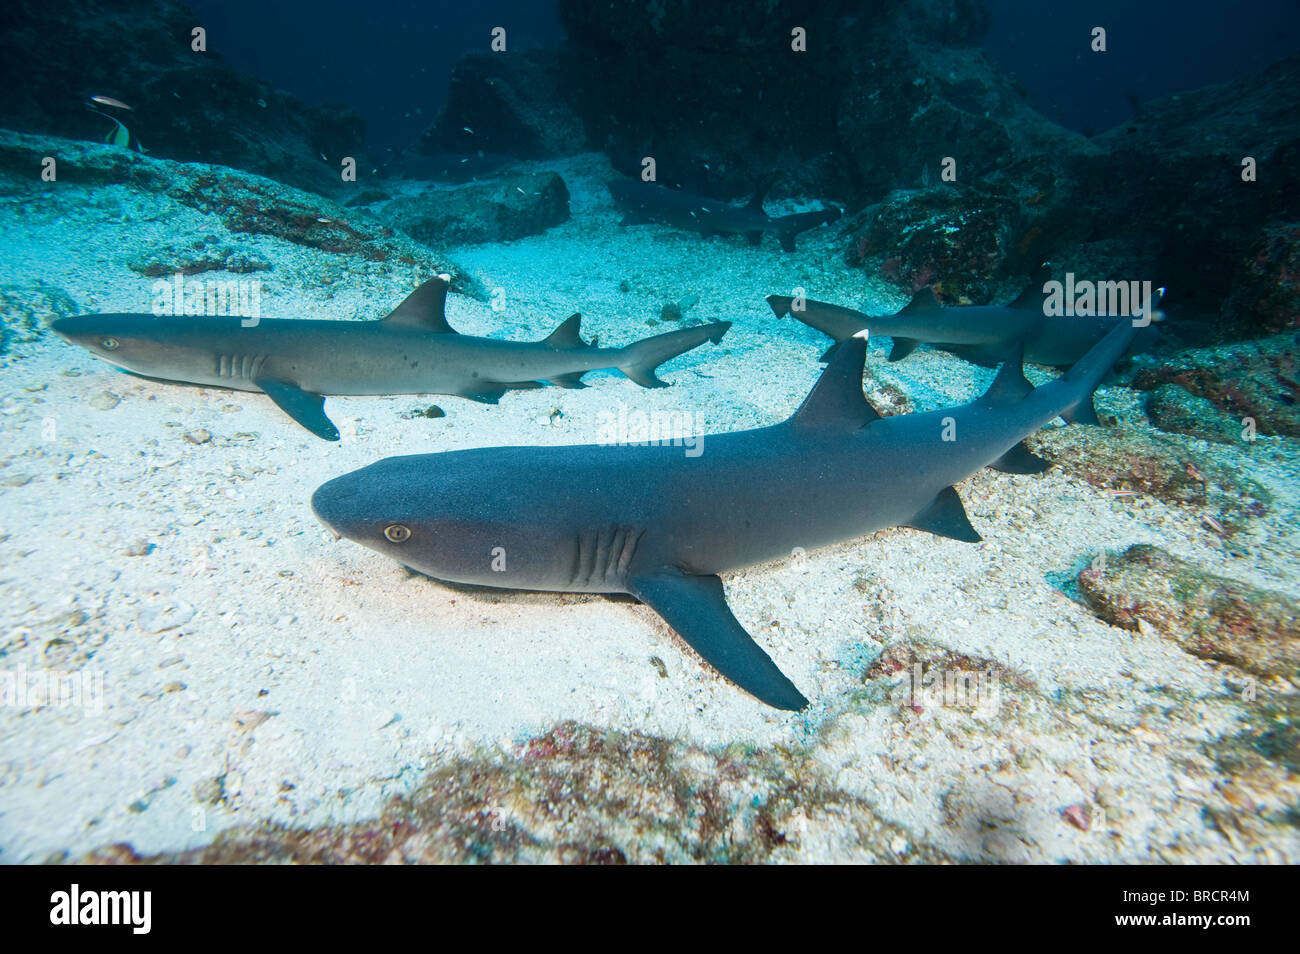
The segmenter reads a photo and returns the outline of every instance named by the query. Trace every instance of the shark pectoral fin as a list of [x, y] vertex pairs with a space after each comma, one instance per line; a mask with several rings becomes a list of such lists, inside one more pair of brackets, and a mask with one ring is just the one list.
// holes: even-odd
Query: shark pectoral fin
[[1052, 466], [1051, 462], [1031, 452], [1023, 443], [1018, 444], [996, 461], [989, 465], [990, 468], [1004, 473], [1023, 475], [1043, 473]]
[[908, 356], [920, 344], [920, 340], [898, 337], [894, 337], [892, 349], [887, 359], [891, 362], [897, 361]]
[[653, 609], [720, 674], [761, 701], [776, 708], [794, 711], [807, 707], [808, 701], [736, 620], [726, 602], [721, 580], [715, 575], [689, 575], [674, 567], [665, 567], [651, 574], [636, 576], [629, 581], [629, 592]]
[[747, 241], [750, 246], [756, 246], [761, 243], [763, 234], [761, 230], [746, 232], [746, 237]]
[[778, 232], [778, 238], [781, 249], [786, 252], [796, 252], [796, 231], [792, 229], [784, 229]]
[[964, 542], [978, 543], [983, 541], [971, 524], [959, 496], [951, 486], [941, 491], [930, 505], [905, 525], [909, 527]]
[[273, 402], [298, 423], [320, 438], [331, 441], [337, 441], [341, 438], [338, 431], [323, 410], [324, 396], [304, 390], [293, 384], [275, 379], [258, 379], [254, 383], [271, 398]]

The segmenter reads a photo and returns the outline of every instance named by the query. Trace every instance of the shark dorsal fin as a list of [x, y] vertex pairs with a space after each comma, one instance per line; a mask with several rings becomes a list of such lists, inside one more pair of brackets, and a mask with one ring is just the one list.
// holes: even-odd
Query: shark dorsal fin
[[1052, 273], [1050, 263], [1043, 263], [1030, 277], [1029, 282], [1017, 297], [1011, 303], [1011, 307], [1023, 307], [1042, 306], [1045, 294], [1043, 287], [1051, 278]]
[[1024, 377], [1023, 366], [1023, 356], [1024, 346], [1022, 340], [1014, 345], [992, 383], [981, 400], [991, 405], [1000, 407], [1016, 404], [1034, 390], [1034, 386]]
[[449, 284], [447, 276], [438, 276], [422, 284], [405, 299], [383, 320], [386, 325], [417, 329], [435, 333], [455, 334], [445, 318], [445, 302]]
[[943, 307], [931, 287], [919, 289], [910, 301], [898, 314], [914, 314], [935, 311]]
[[748, 209], [760, 212], [764, 212], [763, 206], [764, 200], [772, 184], [772, 179], [770, 178], [758, 185], [745, 207]]
[[553, 331], [542, 343], [553, 348], [579, 348], [587, 346], [580, 336], [580, 313], [574, 313]]
[[858, 429], [878, 419], [880, 415], [867, 400], [863, 392], [862, 381], [865, 363], [867, 338], [861, 333], [839, 343], [830, 357], [830, 362], [800, 407], [790, 419], [790, 423], [800, 427]]

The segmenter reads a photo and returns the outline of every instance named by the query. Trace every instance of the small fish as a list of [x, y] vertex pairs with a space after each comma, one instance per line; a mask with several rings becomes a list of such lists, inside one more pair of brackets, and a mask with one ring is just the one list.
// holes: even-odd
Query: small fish
[[133, 111], [133, 107], [111, 97], [96, 94], [90, 97], [90, 101], [99, 104], [116, 108]]
[[125, 125], [115, 118], [94, 109], [87, 108], [91, 111], [113, 122], [116, 128], [111, 130], [104, 139], [106, 143], [128, 149], [132, 149], [142, 153], [147, 151], [131, 133]]
[[1132, 496], [1136, 494], [1136, 491], [1130, 490], [1108, 490], [1105, 492], [1112, 496], [1119, 497]]
[[463, 131], [469, 134], [474, 134], [474, 132], [470, 127], [466, 126], [467, 127], [463, 127]]
[[267, 103], [265, 99], [259, 98], [256, 102], [259, 107], [264, 109], [267, 108]]
[[1203, 522], [1215, 531], [1221, 535], [1226, 535], [1227, 531], [1221, 523], [1213, 517], [1205, 513], [1202, 517]]

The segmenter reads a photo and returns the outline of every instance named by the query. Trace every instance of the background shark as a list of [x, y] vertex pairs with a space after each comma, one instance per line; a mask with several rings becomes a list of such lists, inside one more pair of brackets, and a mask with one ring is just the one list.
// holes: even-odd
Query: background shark
[[502, 447], [390, 458], [329, 481], [312, 495], [312, 510], [329, 529], [435, 578], [458, 583], [532, 590], [631, 594], [647, 604], [724, 676], [770, 706], [795, 711], [808, 701], [747, 633], [728, 608], [719, 574], [896, 526], [908, 526], [965, 541], [980, 541], [952, 485], [987, 466], [1015, 473], [1038, 473], [1048, 465], [1021, 446], [1022, 439], [1055, 418], [1086, 404], [1099, 381], [1131, 342], [1135, 329], [1127, 322], [1117, 325], [1067, 374], [1036, 389], [1024, 378], [1018, 354], [1005, 365], [986, 394], [968, 405], [921, 414], [881, 418], [864, 397], [862, 386], [866, 343], [860, 336], [844, 343], [794, 416], [774, 426], [704, 438], [704, 454], [688, 458], [680, 448], [641, 446]]
[[[849, 308], [805, 298], [803, 310], [793, 309], [793, 297], [770, 295], [765, 299], [778, 317], [789, 315], [841, 342], [864, 330], [894, 339], [889, 361], [903, 359], [923, 342], [985, 366], [993, 366], [1006, 359], [1013, 345], [1022, 345], [1024, 361], [1061, 368], [1072, 364], [1118, 325], [1130, 323], [1129, 315], [1046, 315], [1041, 281], [1034, 281], [1011, 304], [944, 307], [929, 288], [919, 290], [908, 305], [894, 315], [870, 316]], [[1161, 321], [1163, 313], [1155, 310], [1159, 297], [1146, 304], [1152, 310], [1151, 321]]]
[[58, 319], [49, 326], [61, 336], [124, 370], [154, 379], [265, 393], [293, 419], [322, 439], [339, 440], [339, 433], [323, 410], [324, 395], [451, 394], [494, 404], [507, 390], [540, 387], [544, 381], [565, 388], [583, 388], [582, 375], [595, 369], [616, 368], [643, 387], [665, 387], [654, 371], [661, 364], [707, 341], [719, 342], [731, 323], [720, 322], [676, 330], [618, 348], [592, 347], [580, 338], [580, 316], [575, 313], [542, 342], [515, 342], [457, 334], [448, 324], [444, 312], [448, 281], [440, 276], [423, 284], [380, 321], [266, 320], [245, 328], [238, 317], [159, 317], [143, 314], [84, 315]]
[[747, 205], [741, 206], [634, 179], [619, 179], [609, 183], [608, 187], [617, 204], [627, 213], [620, 224], [665, 223], [678, 228], [709, 234], [745, 234], [751, 244], [758, 244], [764, 231], [777, 234], [782, 250], [795, 251], [795, 237], [801, 232], [837, 220], [843, 212], [838, 208], [798, 213], [772, 218], [764, 212], [762, 204], [764, 190], [758, 190]]

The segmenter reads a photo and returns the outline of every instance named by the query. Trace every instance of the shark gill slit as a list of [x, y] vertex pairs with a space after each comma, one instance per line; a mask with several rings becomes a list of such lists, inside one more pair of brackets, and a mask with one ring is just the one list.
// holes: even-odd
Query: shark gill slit
[[245, 354], [234, 355], [219, 354], [217, 360], [217, 374], [219, 378], [238, 378], [246, 380], [253, 380], [257, 378], [268, 355], [264, 354]]
[[637, 546], [644, 532], [630, 526], [609, 525], [604, 527], [579, 533], [576, 540], [574, 563], [569, 585], [577, 587], [585, 587], [595, 585], [617, 585], [622, 581], [635, 555]]

